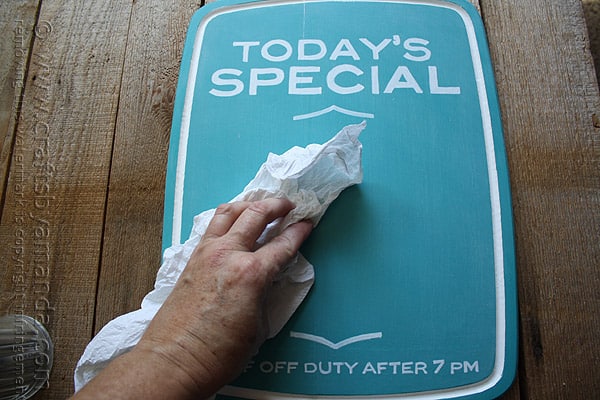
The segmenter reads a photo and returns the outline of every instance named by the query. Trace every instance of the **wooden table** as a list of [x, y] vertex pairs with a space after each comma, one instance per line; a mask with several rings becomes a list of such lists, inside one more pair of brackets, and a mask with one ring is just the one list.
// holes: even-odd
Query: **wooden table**
[[[192, 13], [201, 6], [202, 1], [3, 0], [0, 10], [1, 45], [0, 74], [0, 163], [2, 212], [0, 230], [0, 312], [27, 313], [45, 323], [55, 342], [55, 361], [48, 387], [35, 398], [59, 399], [72, 393], [72, 370], [89, 339], [111, 318], [139, 307], [142, 296], [151, 290], [160, 261], [162, 215], [166, 162], [174, 95], [185, 32]], [[489, 39], [501, 105], [510, 168], [515, 220], [520, 316], [520, 358], [518, 375], [506, 399], [600, 398], [600, 112], [600, 102], [580, 0], [480, 0], [479, 4]]]

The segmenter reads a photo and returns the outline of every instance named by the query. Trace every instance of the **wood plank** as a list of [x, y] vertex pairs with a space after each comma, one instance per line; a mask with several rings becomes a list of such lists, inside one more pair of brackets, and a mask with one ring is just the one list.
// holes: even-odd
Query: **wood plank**
[[119, 109], [107, 207], [106, 225], [96, 313], [96, 332], [109, 321], [119, 315], [140, 307], [142, 297], [152, 289], [161, 259], [162, 222], [166, 166], [174, 99], [185, 35], [191, 16], [201, 5], [201, 1], [188, 1], [174, 5], [160, 0], [134, 3]]
[[595, 67], [597, 80], [600, 85], [600, 0], [583, 0], [582, 3], [589, 36], [591, 53], [593, 58]]
[[48, 389], [35, 398], [65, 398], [71, 394], [73, 369], [91, 335], [107, 186], [120, 83], [131, 4], [106, 0], [88, 2], [72, 1], [42, 2], [37, 25], [46, 28], [44, 35], [36, 37], [26, 80], [22, 109], [13, 150], [5, 201], [0, 228], [0, 263], [5, 266], [0, 271], [1, 298], [0, 307], [3, 311], [29, 314], [46, 324], [55, 345], [55, 358]]
[[513, 196], [520, 304], [521, 342], [522, 359], [520, 384], [523, 398], [532, 399], [569, 398], [594, 398], [600, 394], [600, 382], [597, 371], [600, 349], [597, 334], [600, 323], [600, 206], [600, 128], [596, 122], [600, 113], [600, 100], [592, 66], [580, 1], [509, 0], [503, 1], [481, 0], [495, 69], [507, 143]]
[[[0, 10], [0, 32], [10, 33], [5, 40], [0, 41], [0, 53], [2, 57], [0, 61], [0, 183], [0, 202], [3, 201], [6, 181], [15, 133], [17, 119], [20, 115], [25, 77], [30, 55], [31, 44], [34, 36], [37, 13], [39, 6], [39, 0], [20, 1], [12, 0], [6, 0]], [[42, 35], [43, 26], [39, 26], [37, 32]]]

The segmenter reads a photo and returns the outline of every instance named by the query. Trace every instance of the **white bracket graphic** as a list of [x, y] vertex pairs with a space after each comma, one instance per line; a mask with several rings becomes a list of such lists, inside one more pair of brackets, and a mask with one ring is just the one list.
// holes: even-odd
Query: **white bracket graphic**
[[333, 349], [337, 350], [345, 346], [355, 343], [374, 339], [378, 339], [382, 338], [382, 332], [378, 332], [358, 335], [356, 336], [350, 337], [341, 341], [334, 343], [327, 339], [323, 337], [315, 335], [299, 332], [290, 331], [290, 337], [312, 341], [324, 345]]
[[350, 110], [340, 107], [336, 105], [332, 105], [328, 107], [314, 112], [298, 115], [292, 116], [294, 121], [307, 119], [314, 118], [327, 114], [331, 112], [336, 112], [347, 115], [356, 117], [373, 119], [375, 117], [374, 114]]

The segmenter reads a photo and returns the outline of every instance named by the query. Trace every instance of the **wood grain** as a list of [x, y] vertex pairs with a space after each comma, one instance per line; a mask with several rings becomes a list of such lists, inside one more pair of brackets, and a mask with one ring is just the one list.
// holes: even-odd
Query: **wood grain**
[[[0, 177], [7, 177], [17, 124], [21, 112], [23, 88], [30, 58], [30, 52], [35, 30], [39, 0], [22, 1], [6, 0], [0, 9], [0, 32], [4, 33], [5, 37], [0, 43], [0, 53], [3, 59], [0, 63]], [[6, 180], [2, 179], [0, 183], [0, 203], [4, 198]]]
[[130, 8], [130, 4], [108, 1], [82, 2], [81, 1], [42, 2], [37, 23], [41, 31], [35, 38], [26, 79], [21, 114], [16, 130], [0, 230], [0, 262], [9, 268], [2, 268], [1, 291], [1, 307], [3, 311], [29, 314], [44, 323], [54, 341], [56, 355], [48, 391], [42, 391], [38, 398], [65, 398], [72, 393], [72, 375], [74, 366], [91, 336], [109, 166], [118, 101], [118, 97]]
[[600, 188], [600, 130], [594, 121], [600, 113], [600, 101], [590, 56], [580, 2], [575, 0], [549, 2], [541, 0], [500, 1], [482, 0], [481, 3], [495, 68], [509, 158], [514, 208], [519, 292], [522, 355], [520, 368], [522, 397], [529, 399], [588, 399], [600, 395], [600, 384], [597, 369], [600, 364], [600, 347], [597, 336], [600, 325]]
[[191, 15], [201, 6], [200, 1], [175, 5], [159, 0], [134, 3], [132, 12], [117, 123], [108, 197], [103, 252], [96, 312], [96, 331], [109, 321], [119, 315], [139, 308], [143, 296], [152, 289], [161, 259], [162, 220], [166, 166], [174, 99], [185, 35]]

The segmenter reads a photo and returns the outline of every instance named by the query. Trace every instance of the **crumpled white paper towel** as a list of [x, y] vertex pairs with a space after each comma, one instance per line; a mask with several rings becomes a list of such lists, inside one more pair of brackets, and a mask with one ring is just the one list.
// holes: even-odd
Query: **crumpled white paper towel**
[[[268, 226], [259, 239], [258, 244], [264, 243], [291, 224], [308, 218], [316, 226], [330, 204], [346, 187], [362, 182], [362, 146], [357, 137], [367, 124], [347, 125], [325, 144], [310, 144], [305, 148], [293, 147], [281, 155], [270, 154], [254, 178], [233, 201], [253, 201], [261, 199], [287, 197], [297, 206], [285, 219], [276, 221]], [[195, 216], [190, 238], [182, 245], [175, 245], [165, 250], [162, 265], [158, 272], [154, 290], [146, 295], [139, 310], [121, 316], [108, 323], [87, 346], [76, 367], [74, 377], [76, 391], [85, 385], [113, 359], [131, 349], [140, 339], [149, 323], [172, 290], [179, 276], [205, 231], [216, 210], [212, 209]], [[314, 280], [313, 266], [300, 254], [292, 263], [284, 268], [268, 293], [267, 308], [269, 327], [269, 337], [276, 336], [306, 296]]]

